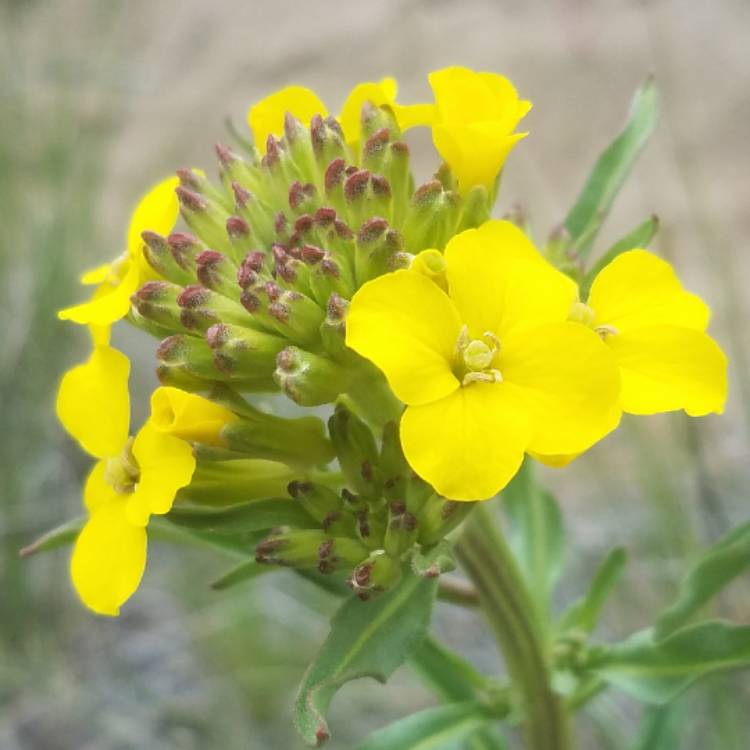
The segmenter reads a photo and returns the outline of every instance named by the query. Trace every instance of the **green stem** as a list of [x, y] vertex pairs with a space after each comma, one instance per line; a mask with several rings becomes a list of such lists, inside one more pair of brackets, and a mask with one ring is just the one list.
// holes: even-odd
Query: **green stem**
[[464, 533], [456, 547], [457, 556], [477, 590], [482, 608], [491, 626], [505, 658], [512, 684], [521, 693], [526, 744], [527, 750], [569, 750], [571, 746], [569, 722], [563, 702], [552, 690], [547, 648], [532, 600], [505, 539], [487, 508], [479, 505], [467, 521]]

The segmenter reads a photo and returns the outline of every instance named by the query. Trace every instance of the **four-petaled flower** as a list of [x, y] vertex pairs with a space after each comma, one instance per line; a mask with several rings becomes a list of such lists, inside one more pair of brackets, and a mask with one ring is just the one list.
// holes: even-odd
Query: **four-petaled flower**
[[618, 256], [596, 276], [586, 303], [578, 302], [573, 305], [571, 318], [591, 327], [599, 334], [616, 361], [622, 380], [621, 405], [623, 412], [644, 415], [683, 409], [691, 417], [723, 412], [727, 394], [727, 358], [714, 340], [706, 333], [710, 315], [709, 307], [697, 296], [684, 290], [669, 263], [646, 250], [633, 249]]
[[616, 426], [615, 409], [619, 396], [619, 377], [614, 361], [593, 330], [566, 320], [577, 291], [573, 282], [542, 260], [523, 232], [507, 221], [490, 221], [478, 228], [455, 235], [445, 250], [447, 291], [421, 273], [403, 269], [368, 282], [354, 296], [347, 319], [346, 344], [380, 367], [394, 392], [407, 406], [400, 423], [403, 451], [414, 470], [446, 497], [458, 500], [487, 499], [502, 489], [518, 470], [526, 451], [553, 454], [582, 452]]
[[130, 407], [128, 389], [129, 361], [123, 354], [108, 346], [97, 346], [86, 363], [69, 370], [62, 379], [57, 399], [57, 413], [64, 427], [86, 452], [98, 459], [84, 484], [84, 501], [89, 517], [76, 541], [71, 562], [71, 574], [74, 585], [83, 602], [98, 614], [117, 615], [120, 607], [138, 587], [145, 567], [147, 543], [146, 527], [151, 514], [165, 514], [171, 509], [176, 492], [190, 482], [195, 466], [191, 444], [159, 430], [153, 420], [148, 420], [134, 438], [129, 438]]

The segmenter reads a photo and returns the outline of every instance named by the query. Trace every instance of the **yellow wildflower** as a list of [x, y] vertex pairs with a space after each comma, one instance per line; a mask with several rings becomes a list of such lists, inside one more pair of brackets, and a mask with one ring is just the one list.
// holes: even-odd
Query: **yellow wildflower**
[[175, 176], [161, 181], [143, 196], [132, 215], [128, 231], [126, 250], [113, 261], [86, 272], [81, 276], [81, 284], [98, 286], [89, 301], [61, 310], [58, 318], [80, 324], [93, 326], [92, 333], [96, 338], [95, 331], [106, 337], [101, 328], [109, 326], [126, 315], [130, 306], [130, 297], [144, 281], [155, 276], [143, 257], [141, 232], [148, 229], [163, 234], [169, 233], [174, 226], [179, 210], [178, 201], [174, 191], [179, 182]]
[[148, 420], [135, 437], [129, 439], [130, 408], [128, 390], [129, 361], [123, 354], [108, 346], [97, 346], [86, 363], [73, 368], [63, 376], [57, 399], [57, 414], [66, 429], [88, 453], [98, 459], [87, 479], [84, 491], [84, 502], [90, 517], [76, 540], [71, 563], [71, 574], [74, 585], [83, 602], [98, 614], [117, 615], [120, 607], [138, 587], [145, 567], [147, 542], [146, 529], [150, 515], [168, 513], [178, 489], [189, 484], [195, 467], [191, 446], [181, 439], [158, 432]]
[[423, 124], [431, 124], [433, 140], [436, 149], [451, 169], [457, 181], [459, 192], [464, 194], [475, 185], [482, 185], [491, 189], [510, 151], [517, 142], [525, 137], [528, 133], [514, 133], [517, 124], [531, 109], [531, 103], [520, 99], [513, 85], [504, 76], [486, 72], [476, 72], [463, 67], [449, 67], [430, 74], [429, 79], [435, 99], [434, 115], [431, 121]]
[[566, 320], [575, 292], [575, 285], [548, 264], [540, 261], [536, 249], [518, 228], [506, 221], [490, 221], [478, 228], [457, 234], [445, 250], [447, 293], [422, 273], [402, 269], [368, 282], [354, 295], [347, 319], [346, 344], [382, 369], [394, 393], [407, 405], [400, 424], [404, 452], [413, 469], [446, 497], [458, 500], [486, 499], [499, 491], [516, 473], [527, 450], [552, 454], [580, 452], [601, 438], [613, 426], [608, 416], [619, 395], [619, 378], [612, 359], [596, 333]]
[[719, 346], [706, 332], [710, 314], [709, 308], [699, 297], [684, 290], [669, 263], [646, 250], [634, 249], [618, 256], [596, 276], [586, 303], [577, 302], [572, 308], [571, 318], [587, 325], [598, 332], [617, 362], [622, 381], [621, 406], [625, 412], [642, 415], [683, 409], [690, 417], [723, 412], [727, 394], [727, 360]]
[[[328, 108], [312, 90], [299, 86], [290, 86], [272, 94], [250, 107], [247, 118], [249, 126], [254, 135], [256, 146], [261, 153], [265, 153], [268, 135], [279, 137], [284, 133], [284, 118], [287, 112], [308, 127], [314, 115], [328, 116]], [[367, 82], [356, 85], [345, 100], [339, 118], [347, 143], [353, 145], [359, 141], [361, 133], [361, 108], [368, 101], [377, 106], [389, 106], [393, 112], [401, 129], [405, 130], [430, 118], [431, 105], [400, 105], [396, 103], [397, 83], [394, 78], [384, 78], [377, 82]]]

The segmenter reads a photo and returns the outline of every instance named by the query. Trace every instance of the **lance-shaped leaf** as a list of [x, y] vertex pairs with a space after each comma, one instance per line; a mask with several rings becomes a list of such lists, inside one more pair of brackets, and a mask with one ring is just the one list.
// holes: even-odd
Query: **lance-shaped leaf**
[[223, 536], [238, 536], [283, 525], [288, 525], [300, 528], [315, 528], [315, 522], [300, 505], [290, 498], [272, 498], [274, 499], [255, 500], [218, 510], [211, 508], [175, 506], [166, 517], [171, 523], [186, 528]]
[[687, 627], [660, 641], [654, 640], [652, 630], [641, 631], [623, 643], [605, 649], [591, 657], [588, 667], [606, 681], [646, 703], [662, 704], [668, 702], [697, 679], [717, 671], [750, 666], [750, 626], [741, 626], [719, 621], [709, 621]]
[[278, 567], [267, 565], [262, 565], [252, 558], [251, 559], [241, 562], [211, 583], [211, 588], [215, 590], [224, 590], [244, 582], [255, 579], [266, 573], [279, 569]]
[[563, 632], [575, 629], [589, 633], [593, 631], [597, 623], [603, 607], [612, 590], [619, 580], [624, 570], [627, 559], [627, 554], [624, 548], [619, 547], [610, 551], [597, 571], [586, 595], [572, 605], [562, 616], [559, 625], [559, 630]]
[[495, 720], [490, 712], [476, 700], [461, 703], [449, 704], [424, 710], [400, 720], [370, 736], [357, 750], [449, 750], [459, 747], [461, 742], [465, 741]]
[[524, 576], [545, 620], [548, 618], [550, 595], [562, 571], [564, 554], [564, 531], [559, 507], [553, 496], [541, 486], [535, 476], [533, 464], [527, 459], [518, 473], [502, 493], [503, 506], [507, 512], [511, 523], [511, 546]]
[[352, 597], [345, 602], [332, 619], [330, 633], [304, 677], [298, 693], [295, 709], [295, 724], [300, 734], [309, 745], [318, 746], [330, 736], [324, 713], [338, 689], [347, 682], [368, 675], [384, 683], [395, 669], [411, 656], [423, 641], [428, 629], [437, 586], [436, 578], [422, 578], [407, 573], [396, 588], [379, 598], [364, 602]]
[[686, 704], [685, 700], [677, 700], [666, 705], [649, 707], [644, 713], [636, 740], [630, 750], [675, 750], [681, 746], [680, 741], [682, 730], [685, 726]]
[[686, 623], [691, 616], [707, 603], [736, 577], [750, 569], [750, 522], [735, 529], [721, 539], [704, 554], [693, 566], [682, 581], [676, 601], [660, 615], [655, 627], [655, 637], [659, 639], [664, 638]]
[[587, 255], [599, 230], [634, 163], [654, 129], [657, 117], [657, 93], [653, 78], [649, 77], [636, 92], [632, 102], [628, 119], [624, 128], [599, 157], [575, 204], [566, 218], [564, 223], [580, 258]]
[[19, 550], [19, 555], [26, 557], [35, 554], [52, 550], [72, 544], [85, 523], [86, 519], [83, 517], [79, 517], [46, 532], [41, 536], [25, 547]]
[[616, 242], [606, 251], [597, 260], [586, 274], [582, 286], [581, 297], [585, 299], [595, 278], [600, 271], [619, 255], [629, 250], [639, 248], [647, 248], [659, 228], [659, 221], [657, 215], [653, 215]]

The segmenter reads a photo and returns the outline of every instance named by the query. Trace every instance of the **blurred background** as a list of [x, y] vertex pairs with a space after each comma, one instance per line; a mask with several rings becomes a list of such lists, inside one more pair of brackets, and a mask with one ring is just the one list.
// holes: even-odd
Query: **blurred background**
[[[334, 111], [355, 82], [396, 75], [403, 103], [428, 98], [427, 72], [457, 63], [507, 74], [536, 106], [526, 122], [532, 135], [510, 156], [497, 213], [518, 201], [528, 208], [539, 240], [564, 217], [597, 154], [622, 125], [630, 97], [647, 73], [655, 73], [661, 92], [661, 123], [605, 227], [601, 248], [656, 212], [663, 225], [654, 247], [674, 262], [687, 285], [712, 303], [714, 332], [731, 359], [731, 396], [725, 416], [690, 421], [683, 414], [625, 422], [624, 427], [566, 470], [545, 475], [563, 506], [570, 546], [561, 600], [569, 601], [585, 589], [591, 569], [611, 546], [625, 545], [631, 556], [626, 578], [610, 602], [599, 636], [614, 639], [647, 624], [670, 595], [687, 560], [748, 514], [750, 393], [747, 280], [750, 276], [750, 170], [747, 128], [750, 117], [750, 6], [746, 0], [600, 0], [385, 0], [251, 1], [153, 0], [0, 0], [0, 494], [0, 746], [1, 750], [290, 749], [301, 747], [291, 728], [291, 704], [300, 675], [323, 637], [334, 602], [285, 572], [218, 594], [208, 584], [232, 563], [215, 553], [152, 545], [145, 583], [118, 620], [97, 619], [80, 606], [68, 582], [67, 549], [20, 561], [16, 552], [39, 534], [80, 512], [80, 484], [89, 464], [54, 420], [56, 381], [90, 346], [83, 330], [56, 321], [55, 310], [79, 298], [78, 272], [120, 252], [131, 209], [144, 188], [179, 166], [203, 166], [214, 174], [213, 142], [226, 139], [225, 118], [243, 127], [248, 104], [289, 82], [313, 87]], [[748, 674], [703, 682], [681, 700], [684, 727], [680, 748], [744, 750], [750, 733]], [[347, 686], [333, 703], [331, 750], [351, 748], [369, 731], [435, 701], [408, 669], [401, 668], [386, 689], [368, 680]], [[631, 748], [641, 715], [634, 703], [608, 695], [594, 702], [580, 725], [581, 748]], [[487, 670], [496, 658], [478, 616], [441, 603], [435, 620], [439, 636]], [[116, 340], [134, 358], [135, 402], [144, 402], [153, 365], [153, 343], [133, 333]], [[742, 622], [750, 621], [750, 580], [735, 582], [718, 604], [718, 613]], [[421, 178], [429, 176], [432, 160], [427, 133], [412, 138]]]

